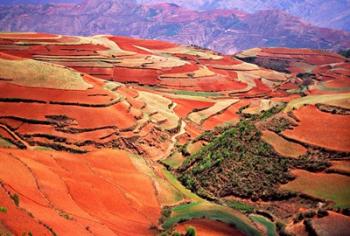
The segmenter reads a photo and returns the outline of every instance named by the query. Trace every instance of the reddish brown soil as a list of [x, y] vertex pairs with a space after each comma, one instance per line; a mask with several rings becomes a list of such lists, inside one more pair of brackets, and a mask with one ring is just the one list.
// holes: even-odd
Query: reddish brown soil
[[9, 133], [8, 129], [4, 129], [6, 128], [1, 124], [1, 120], [0, 123], [0, 137], [10, 141], [13, 142], [11, 141], [16, 141], [16, 139]]
[[111, 126], [116, 126], [121, 129], [125, 129], [129, 128], [133, 126], [135, 121], [132, 115], [128, 112], [128, 108], [124, 104], [120, 103], [109, 107], [96, 109], [96, 108], [85, 107], [81, 107], [77, 106], [68, 108], [67, 106], [56, 105], [52, 105], [48, 106], [44, 104], [28, 104], [24, 107], [22, 104], [16, 103], [9, 105], [5, 103], [0, 103], [0, 109], [2, 112], [1, 116], [12, 116], [35, 120], [46, 120], [45, 116], [50, 115], [65, 115], [77, 121], [79, 128], [93, 128]]
[[266, 85], [259, 79], [256, 79], [255, 82], [256, 86], [252, 89], [245, 93], [240, 94], [239, 96], [244, 97], [251, 97], [262, 96], [267, 94], [271, 92], [271, 88], [270, 88]]
[[310, 94], [314, 95], [323, 94], [338, 93], [344, 91], [350, 91], [350, 80], [347, 78], [337, 78], [339, 79], [334, 79], [323, 82], [322, 87], [323, 85], [324, 89], [320, 88], [322, 89], [317, 88], [310, 90]]
[[176, 114], [182, 118], [186, 118], [188, 114], [192, 112], [194, 110], [198, 110], [205, 109], [215, 104], [213, 103], [215, 102], [200, 101], [185, 99], [175, 98], [171, 98], [171, 100], [177, 104], [177, 105], [174, 110]]
[[333, 115], [329, 113], [319, 111], [316, 106], [305, 106], [294, 112], [294, 114], [300, 121], [297, 127], [291, 130], [287, 130], [283, 132], [283, 135], [294, 140], [321, 147], [332, 150], [348, 152], [350, 151], [350, 117], [345, 115]]
[[[215, 65], [227, 65], [229, 66], [242, 63], [230, 56], [223, 56], [223, 58], [218, 60], [200, 59], [197, 56], [180, 53], [176, 55], [181, 59], [188, 62], [186, 65], [170, 68], [161, 68], [155, 69], [118, 67], [118, 63], [114, 64], [110, 68], [106, 68], [99, 66], [99, 62], [103, 62], [104, 58], [108, 59], [106, 55], [99, 52], [109, 50], [105, 46], [92, 44], [69, 44], [69, 42], [76, 42], [79, 38], [69, 37], [63, 37], [59, 38], [54, 35], [47, 35], [33, 34], [23, 35], [24, 39], [20, 35], [3, 35], [4, 39], [0, 41], [1, 51], [16, 56], [27, 58], [31, 58], [39, 55], [44, 56], [52, 56], [56, 59], [56, 63], [70, 67], [82, 72], [104, 79], [117, 81], [125, 83], [137, 83], [143, 85], [159, 86], [171, 89], [197, 91], [211, 91], [215, 92], [226, 91], [234, 91], [238, 92], [248, 86], [237, 80], [237, 75], [234, 70], [214, 69]], [[153, 40], [134, 39], [125, 37], [107, 37], [115, 42], [124, 50], [133, 52], [137, 54], [153, 54], [146, 49], [154, 50], [159, 50], [177, 47], [176, 44]], [[216, 75], [198, 78], [192, 78], [189, 74], [186, 79], [159, 79], [161, 74], [172, 73], [191, 73], [198, 69], [200, 64], [207, 65], [210, 70], [216, 73]], [[244, 96], [266, 95], [272, 89], [267, 86], [257, 81], [257, 87]], [[82, 66], [77, 63], [80, 60], [75, 60], [61, 61], [60, 59], [66, 56], [83, 56], [84, 60], [88, 60], [96, 63], [96, 65]], [[25, 45], [13, 44], [20, 41], [21, 39], [30, 40], [34, 40], [38, 42], [48, 42], [51, 44], [43, 45]], [[64, 45], [53, 44], [56, 42], [65, 42]], [[286, 95], [276, 92], [271, 95]], [[136, 48], [137, 46], [144, 47], [145, 49]], [[127, 61], [127, 57], [119, 59]], [[50, 60], [44, 57], [40, 60]], [[314, 51], [312, 55], [318, 55]], [[94, 58], [91, 56], [99, 56]]]
[[137, 83], [145, 85], [155, 85], [159, 84], [160, 80], [159, 79], [160, 72], [158, 70], [150, 69], [137, 69], [120, 67], [116, 67], [114, 71], [114, 75], [113, 77], [115, 81], [126, 83], [129, 82]]
[[241, 101], [233, 105], [227, 109], [222, 113], [211, 117], [204, 122], [203, 125], [204, 129], [209, 130], [210, 130], [216, 127], [217, 126], [222, 125], [226, 123], [233, 123], [238, 122], [240, 117], [239, 116], [237, 113], [241, 107], [243, 107], [249, 104], [251, 102], [248, 100], [241, 100]]
[[[1, 123], [12, 129], [16, 129], [16, 133], [22, 138], [34, 145], [34, 143], [51, 145], [62, 144], [70, 144], [87, 146], [83, 149], [89, 150], [95, 146], [90, 142], [105, 143], [112, 142], [122, 135], [119, 131], [131, 129], [136, 125], [136, 116], [140, 116], [130, 109], [129, 105], [124, 102], [118, 102], [118, 97], [113, 93], [102, 88], [104, 81], [93, 78], [85, 74], [84, 79], [94, 87], [85, 91], [36, 88], [32, 88], [10, 84], [6, 81], [0, 82], [0, 88], [3, 92], [0, 97], [4, 101], [0, 102], [1, 112], [0, 117]], [[137, 95], [137, 91], [125, 87], [120, 89], [121, 95], [125, 95], [127, 101], [136, 109], [142, 108], [145, 104], [134, 99]], [[6, 130], [1, 129], [1, 136], [10, 140], [16, 140]], [[59, 118], [69, 119], [57, 126], [52, 119], [53, 115]], [[51, 140], [58, 137], [60, 141]], [[64, 130], [59, 130], [65, 126]]]
[[278, 58], [288, 58], [292, 59], [297, 58], [307, 63], [315, 65], [321, 65], [339, 62], [343, 62], [344, 58], [339, 55], [332, 53], [322, 52], [316, 51], [309, 49], [299, 49], [277, 48], [264, 48], [261, 53], [258, 54], [261, 56], [265, 56], [269, 57], [274, 56]]
[[191, 122], [188, 122], [185, 128], [186, 132], [192, 140], [193, 139], [197, 137], [203, 133], [204, 131], [202, 128], [197, 125]]
[[14, 203], [9, 197], [8, 193], [5, 189], [1, 188], [0, 191], [0, 198], [1, 206], [6, 208], [8, 212], [0, 214], [0, 220], [5, 227], [11, 230], [11, 232], [17, 235], [21, 235], [24, 232], [32, 232], [33, 235], [43, 235], [47, 236], [51, 235], [48, 229], [43, 226], [45, 225], [40, 224], [38, 221], [31, 217], [29, 213], [22, 209], [17, 208]]
[[22, 60], [23, 58], [11, 55], [6, 53], [0, 52], [0, 57], [1, 59], [12, 60]]
[[33, 46], [29, 49], [32, 53], [34, 55], [38, 55], [57, 56], [88, 56], [99, 55], [97, 51], [101, 50], [102, 51], [108, 49], [105, 47], [100, 45], [86, 44], [83, 44], [79, 45], [49, 45], [43, 46], [39, 45], [37, 46]]
[[[111, 235], [115, 234], [130, 235], [153, 235], [149, 228], [156, 223], [160, 214], [160, 207], [150, 178], [137, 170], [129, 159], [128, 153], [121, 151], [105, 150], [80, 156], [76, 155], [54, 152], [23, 151], [7, 149], [0, 149], [0, 167], [1, 171], [0, 175], [4, 185], [0, 190], [1, 205], [5, 205], [9, 209], [9, 214], [0, 214], [2, 221], [10, 231], [19, 232], [30, 232], [40, 235], [48, 235], [48, 230], [37, 222], [42, 222], [52, 228], [55, 233], [66, 235], [73, 232], [82, 235], [87, 235], [90, 231], [97, 235]], [[19, 195], [21, 209], [16, 207], [4, 190], [8, 190]], [[12, 165], [11, 171], [5, 166]], [[32, 218], [25, 211], [31, 212]]]
[[328, 216], [321, 218], [314, 218], [312, 221], [312, 225], [318, 235], [337, 235], [341, 236], [342, 235], [346, 235], [349, 233], [350, 223], [350, 217], [340, 214], [333, 212], [329, 212], [329, 216]]
[[200, 59], [200, 62], [207, 65], [230, 65], [241, 64], [241, 61], [238, 60], [232, 57], [228, 56], [223, 56], [223, 58], [218, 60], [212, 60], [204, 59]]
[[5, 91], [0, 94], [0, 98], [6, 98], [8, 99], [13, 98], [17, 98], [30, 100], [34, 100], [46, 102], [58, 102], [90, 104], [99, 104], [101, 105], [110, 103], [115, 97], [109, 91], [96, 87], [96, 86], [92, 89], [86, 91], [76, 90], [66, 90], [41, 88], [30, 88], [5, 82], [0, 82], [0, 90]]
[[162, 41], [154, 40], [146, 40], [133, 38], [118, 36], [114, 36], [112, 37], [107, 37], [111, 40], [117, 43], [122, 49], [127, 50], [127, 49], [123, 47], [129, 47], [129, 45], [134, 45], [147, 48], [150, 49], [154, 49], [158, 50], [172, 48], [177, 46], [176, 44]]
[[286, 140], [277, 134], [271, 131], [266, 130], [262, 132], [262, 139], [273, 147], [276, 152], [282, 156], [296, 158], [300, 156], [305, 154], [307, 151], [307, 149], [301, 145], [290, 141]]
[[162, 72], [162, 73], [166, 74], [175, 73], [186, 73], [193, 72], [197, 70], [198, 70], [199, 67], [196, 65], [192, 63], [188, 64], [186, 64], [182, 66], [170, 68], [163, 69]]

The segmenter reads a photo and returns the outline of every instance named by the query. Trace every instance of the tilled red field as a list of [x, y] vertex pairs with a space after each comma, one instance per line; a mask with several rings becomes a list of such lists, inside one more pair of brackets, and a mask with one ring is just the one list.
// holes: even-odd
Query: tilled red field
[[287, 130], [282, 134], [286, 137], [297, 141], [331, 150], [346, 152], [350, 152], [350, 139], [347, 137], [350, 137], [350, 117], [346, 115], [333, 115], [329, 113], [319, 111], [315, 106], [306, 106], [294, 112], [294, 114], [300, 122], [299, 122], [297, 127], [292, 130]]
[[[160, 212], [160, 208], [152, 181], [149, 177], [141, 172], [133, 165], [127, 152], [107, 150], [81, 155], [74, 155], [65, 153], [36, 151], [21, 151], [5, 149], [1, 149], [0, 163], [2, 186], [0, 192], [2, 200], [0, 204], [8, 209], [9, 215], [0, 215], [3, 222], [8, 229], [19, 234], [23, 232], [31, 232], [35, 235], [49, 235], [54, 232], [63, 236], [74, 232], [80, 235], [87, 235], [93, 233], [97, 235], [153, 235], [149, 227], [157, 222]], [[9, 199], [9, 194], [16, 194], [19, 198], [19, 208]], [[7, 169], [6, 166], [11, 166], [12, 170]]]

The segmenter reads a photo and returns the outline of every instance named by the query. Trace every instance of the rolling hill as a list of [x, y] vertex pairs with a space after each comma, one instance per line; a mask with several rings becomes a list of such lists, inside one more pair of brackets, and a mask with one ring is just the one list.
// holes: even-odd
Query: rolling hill
[[[72, 36], [43, 33], [0, 33], [0, 235], [150, 235], [183, 233], [190, 224], [200, 233], [218, 235], [260, 235], [293, 234], [345, 235], [349, 228], [349, 164], [350, 64], [348, 59], [334, 53], [309, 49], [271, 48], [253, 48], [231, 56], [193, 46], [185, 46], [168, 42], [109, 35], [84, 36]], [[104, 7], [90, 5], [85, 8]]]

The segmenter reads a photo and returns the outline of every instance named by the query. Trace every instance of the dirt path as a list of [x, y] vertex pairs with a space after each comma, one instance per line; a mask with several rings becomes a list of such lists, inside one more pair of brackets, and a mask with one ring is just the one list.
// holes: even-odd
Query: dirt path
[[[187, 131], [185, 130], [186, 124], [185, 122], [182, 118], [181, 120], [180, 129], [178, 133], [177, 133], [171, 137], [171, 143], [168, 148], [164, 154], [164, 156], [158, 159], [161, 160], [167, 158], [171, 153], [176, 144], [177, 140], [177, 136], [178, 137], [185, 133]], [[178, 104], [174, 103], [173, 104], [170, 109], [174, 112], [174, 110], [177, 105]]]

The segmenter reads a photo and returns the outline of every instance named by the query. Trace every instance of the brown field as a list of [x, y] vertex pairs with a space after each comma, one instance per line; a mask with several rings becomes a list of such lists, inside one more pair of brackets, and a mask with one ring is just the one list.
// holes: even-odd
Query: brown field
[[330, 166], [327, 170], [331, 171], [329, 172], [334, 172], [342, 174], [350, 175], [350, 161], [348, 160], [346, 161], [331, 161], [331, 168]]
[[292, 172], [296, 177], [296, 179], [283, 186], [282, 184], [281, 189], [286, 190], [300, 192], [313, 197], [330, 201], [334, 202], [335, 207], [346, 208], [350, 206], [350, 189], [347, 187], [350, 186], [350, 177], [337, 174], [313, 173], [302, 170], [293, 170]]
[[296, 158], [306, 153], [307, 149], [301, 145], [296, 143], [291, 142], [286, 140], [282, 137], [275, 133], [271, 131], [266, 130], [262, 132], [262, 139], [273, 147], [275, 151], [279, 154], [283, 156], [288, 157]]
[[187, 151], [192, 155], [196, 153], [204, 146], [205, 146], [205, 142], [203, 141], [197, 141], [197, 142], [189, 144], [187, 147]]
[[329, 216], [328, 216], [321, 218], [316, 218], [312, 219], [312, 225], [318, 235], [335, 235], [339, 236], [346, 235], [349, 233], [350, 223], [350, 217], [340, 214], [333, 212], [329, 212]]

